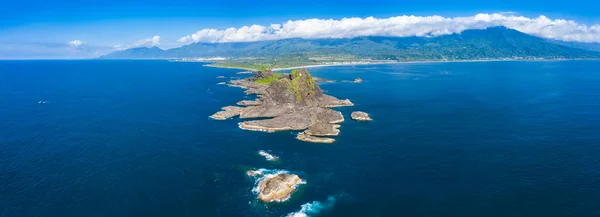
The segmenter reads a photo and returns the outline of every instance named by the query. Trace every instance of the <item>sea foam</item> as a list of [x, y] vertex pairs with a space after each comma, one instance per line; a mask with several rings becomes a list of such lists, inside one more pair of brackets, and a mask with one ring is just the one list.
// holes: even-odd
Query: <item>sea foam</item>
[[261, 150], [257, 153], [260, 155], [264, 157], [265, 157], [266, 160], [271, 161], [276, 161], [280, 158], [279, 157], [271, 154], [263, 150]]
[[329, 196], [326, 201], [321, 202], [317, 201], [315, 201], [301, 205], [301, 209], [299, 211], [290, 213], [285, 217], [307, 217], [316, 215], [321, 212], [323, 211], [332, 209], [334, 205], [336, 200], [334, 196]]

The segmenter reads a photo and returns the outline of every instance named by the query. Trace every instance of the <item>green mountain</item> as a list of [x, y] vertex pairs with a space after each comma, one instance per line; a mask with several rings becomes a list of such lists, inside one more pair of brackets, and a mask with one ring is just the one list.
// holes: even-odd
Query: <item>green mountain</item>
[[101, 57], [99, 58], [114, 59], [152, 59], [163, 58], [167, 56], [168, 56], [169, 51], [160, 49], [161, 48], [155, 47], [149, 47], [151, 48], [143, 47], [135, 47], [137, 48], [132, 48], [124, 50], [111, 53]]
[[555, 40], [549, 40], [550, 43], [552, 43], [568, 47], [582, 49], [587, 50], [600, 52], [600, 43], [594, 43], [574, 42], [570, 42]]
[[277, 58], [307, 58], [317, 56], [349, 56], [362, 59], [407, 61], [420, 60], [459, 60], [513, 58], [577, 59], [584, 58], [600, 58], [600, 52], [566, 44], [561, 44], [503, 27], [493, 27], [481, 30], [466, 30], [459, 34], [454, 34], [435, 37], [390, 37], [374, 36], [345, 39], [305, 39], [297, 38], [269, 41], [222, 43], [196, 43], [167, 50], [162, 50], [158, 48], [135, 48], [116, 52], [100, 57], [113, 59], [168, 58], [213, 57], [218, 56], [235, 58], [246, 57]]

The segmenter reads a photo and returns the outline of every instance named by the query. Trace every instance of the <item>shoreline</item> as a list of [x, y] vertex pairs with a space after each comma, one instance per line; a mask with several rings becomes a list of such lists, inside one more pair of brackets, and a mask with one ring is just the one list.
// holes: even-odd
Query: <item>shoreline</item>
[[[516, 61], [533, 61], [537, 62], [548, 61], [596, 61], [600, 60], [600, 59], [483, 59], [481, 60], [457, 60], [445, 61], [429, 60], [417, 61], [395, 62], [357, 62], [345, 63], [327, 64], [305, 65], [291, 67], [281, 68], [274, 68], [270, 71], [283, 71], [296, 69], [309, 68], [334, 67], [332, 66], [346, 66], [369, 65], [373, 65], [396, 64], [410, 64], [433, 63], [453, 63], [476, 62], [493, 62]], [[221, 66], [210, 64], [206, 64], [202, 66], [220, 68], [233, 69], [237, 69], [255, 72], [259, 70], [256, 69], [247, 68], [241, 67], [237, 67]]]
[[[254, 72], [259, 70], [255, 69], [240, 67], [233, 67], [223, 66], [213, 65], [211, 62], [210, 64], [206, 64], [202, 66], [209, 67], [217, 68], [232, 69], [238, 69], [243, 70], [250, 71]], [[183, 62], [196, 62], [194, 61], [180, 61]], [[199, 62], [202, 63], [206, 63], [204, 62]]]

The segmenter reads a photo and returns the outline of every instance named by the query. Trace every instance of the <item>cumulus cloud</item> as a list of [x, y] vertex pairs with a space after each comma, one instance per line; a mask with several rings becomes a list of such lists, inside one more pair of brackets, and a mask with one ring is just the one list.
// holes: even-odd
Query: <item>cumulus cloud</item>
[[78, 47], [83, 46], [85, 43], [79, 40], [73, 40], [69, 42], [68, 41], [69, 46], [77, 48], [75, 47]]
[[151, 38], [142, 39], [137, 41], [128, 47], [134, 47], [151, 46], [156, 46], [160, 44], [160, 36], [156, 35]]
[[567, 41], [590, 42], [600, 42], [600, 24], [590, 25], [580, 24], [572, 20], [557, 19], [553, 20], [543, 15], [533, 18], [518, 16], [513, 12], [503, 12], [491, 14], [482, 13], [473, 16], [459, 17], [425, 16], [400, 16], [381, 19], [372, 17], [362, 18], [344, 18], [339, 20], [327, 19], [312, 19], [289, 21], [279, 24], [272, 24], [268, 26], [254, 25], [237, 28], [217, 29], [202, 29], [192, 34], [181, 37], [178, 41], [182, 43], [199, 42], [217, 43], [230, 42], [246, 42], [266, 40], [274, 40], [297, 37], [310, 39], [323, 38], [349, 38], [361, 36], [395, 36], [399, 37], [414, 36], [432, 37], [456, 33], [469, 29], [482, 29], [495, 26], [505, 26], [529, 34], [545, 38]]

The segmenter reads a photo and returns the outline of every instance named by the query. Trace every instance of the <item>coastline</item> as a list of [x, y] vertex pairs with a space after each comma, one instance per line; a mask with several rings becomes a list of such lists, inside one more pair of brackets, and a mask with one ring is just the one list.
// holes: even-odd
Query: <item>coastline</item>
[[[599, 59], [482, 59], [480, 60], [453, 60], [449, 61], [427, 60], [420, 61], [392, 62], [355, 62], [343, 63], [327, 64], [305, 65], [282, 68], [275, 68], [270, 71], [284, 71], [297, 69], [308, 68], [333, 67], [334, 66], [344, 66], [367, 65], [372, 65], [395, 64], [411, 64], [434, 63], [451, 63], [474, 62], [494, 62], [517, 61], [562, 61], [595, 60]], [[210, 64], [206, 64], [202, 66], [220, 68], [233, 69], [237, 69], [256, 72], [257, 69], [246, 68], [242, 67], [236, 67], [222, 66]]]
[[[235, 67], [223, 66], [215, 65], [211, 63], [210, 64], [206, 64], [202, 66], [209, 67], [218, 68], [233, 69], [237, 69], [249, 71], [253, 71], [254, 72], [259, 70], [255, 69], [240, 67]], [[194, 61], [181, 61], [184, 62], [196, 62]]]

